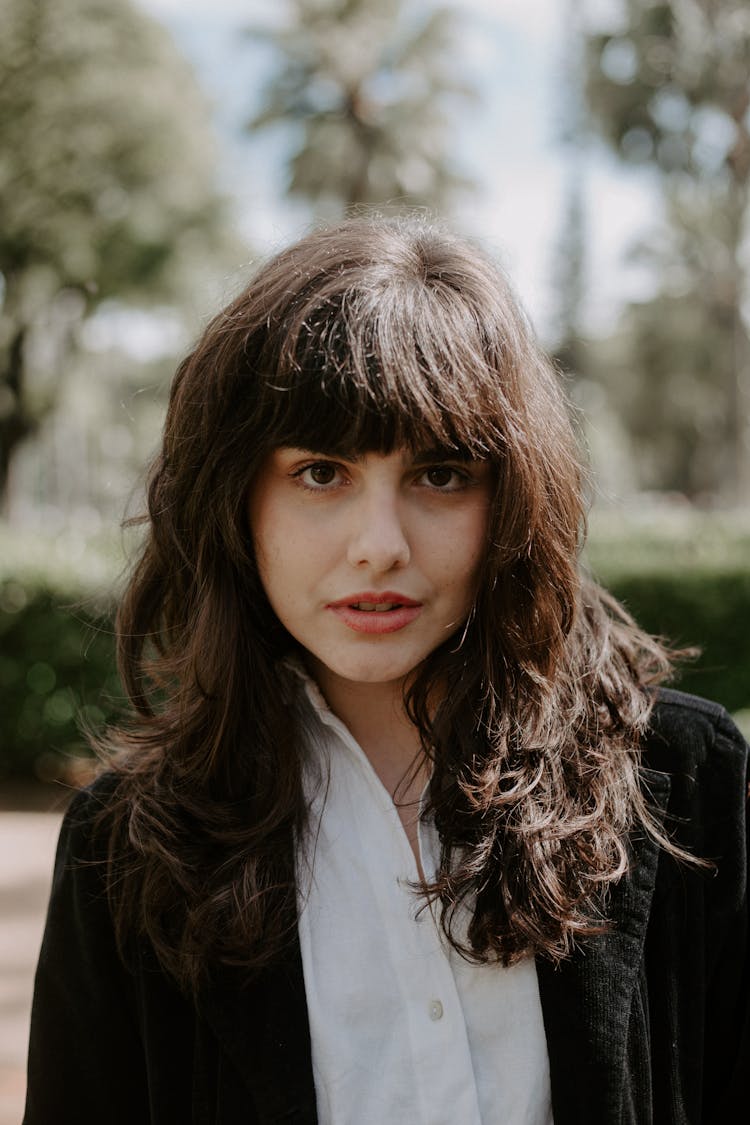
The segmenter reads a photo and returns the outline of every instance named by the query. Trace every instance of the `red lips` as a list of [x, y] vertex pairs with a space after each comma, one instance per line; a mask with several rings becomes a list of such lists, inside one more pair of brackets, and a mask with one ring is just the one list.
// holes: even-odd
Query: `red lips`
[[[328, 604], [327, 609], [331, 610], [345, 625], [356, 632], [377, 635], [395, 632], [407, 626], [418, 617], [422, 609], [422, 604], [398, 592], [390, 591], [367, 591], [356, 593]], [[373, 607], [385, 606], [390, 608], [378, 609]]]

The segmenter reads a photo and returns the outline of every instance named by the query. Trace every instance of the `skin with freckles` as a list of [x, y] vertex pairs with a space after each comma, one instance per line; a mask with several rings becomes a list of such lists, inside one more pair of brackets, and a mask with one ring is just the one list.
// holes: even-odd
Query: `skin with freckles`
[[269, 454], [250, 495], [250, 523], [260, 576], [271, 605], [280, 621], [308, 653], [308, 664], [332, 709], [349, 725], [387, 785], [403, 776], [404, 761], [414, 758], [416, 732], [408, 729], [401, 702], [404, 678], [439, 645], [463, 626], [472, 605], [479, 566], [484, 556], [493, 474], [488, 462], [445, 459], [444, 454], [414, 453], [403, 448], [388, 454], [369, 453], [352, 459], [284, 446]]

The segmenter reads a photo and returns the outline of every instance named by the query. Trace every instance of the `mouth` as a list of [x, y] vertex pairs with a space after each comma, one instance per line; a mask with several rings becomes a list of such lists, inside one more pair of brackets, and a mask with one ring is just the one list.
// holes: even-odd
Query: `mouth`
[[332, 609], [343, 608], [349, 608], [362, 612], [387, 612], [394, 609], [419, 607], [421, 603], [398, 592], [390, 591], [375, 592], [367, 591], [353, 594], [329, 603], [327, 607]]
[[380, 634], [398, 631], [412, 622], [421, 612], [423, 604], [399, 593], [387, 591], [377, 594], [370, 592], [353, 595], [328, 604], [327, 608], [333, 612], [345, 625], [357, 632], [373, 634]]
[[406, 603], [400, 602], [384, 602], [380, 603], [368, 602], [359, 602], [357, 603], [347, 603], [350, 608], [363, 612], [373, 612], [377, 613], [384, 612], [388, 612], [394, 609], [400, 608]]

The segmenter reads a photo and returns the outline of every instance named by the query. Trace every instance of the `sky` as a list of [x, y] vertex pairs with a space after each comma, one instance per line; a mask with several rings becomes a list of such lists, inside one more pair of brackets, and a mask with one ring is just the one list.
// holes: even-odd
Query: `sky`
[[[589, 289], [583, 316], [591, 331], [608, 331], [623, 300], [643, 295], [649, 281], [625, 260], [628, 245], [658, 219], [654, 192], [643, 173], [624, 172], [598, 142], [590, 142], [583, 154], [570, 155], [560, 143], [561, 77], [566, 62], [563, 22], [570, 10], [566, 0], [453, 0], [462, 17], [463, 42], [456, 46], [480, 92], [480, 104], [456, 125], [456, 154], [462, 169], [479, 183], [478, 192], [449, 216], [456, 227], [480, 239], [504, 263], [541, 336], [551, 337], [558, 304], [556, 252], [563, 234], [566, 190], [575, 177], [586, 202], [586, 273]], [[270, 61], [262, 46], [237, 32], [254, 21], [272, 19], [281, 7], [275, 0], [139, 0], [141, 7], [165, 24], [192, 65], [212, 104], [223, 151], [220, 185], [233, 199], [240, 226], [252, 246], [264, 254], [302, 233], [309, 221], [307, 212], [284, 199], [284, 136], [280, 133], [244, 137], [241, 124], [254, 110]], [[609, 23], [615, 18], [616, 0], [586, 0], [585, 10], [589, 18]]]

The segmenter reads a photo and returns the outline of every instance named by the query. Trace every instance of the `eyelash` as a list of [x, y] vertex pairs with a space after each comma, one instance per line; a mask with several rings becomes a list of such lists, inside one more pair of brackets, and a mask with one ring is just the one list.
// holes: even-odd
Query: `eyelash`
[[[337, 473], [342, 474], [342, 468], [338, 463], [331, 461], [314, 461], [300, 467], [292, 473], [292, 477], [297, 480], [301, 488], [309, 492], [317, 494], [332, 492], [342, 486], [343, 482], [332, 481], [327, 484], [311, 484], [304, 482], [304, 474], [315, 468], [333, 468]], [[436, 493], [449, 494], [462, 491], [471, 484], [472, 480], [471, 474], [452, 465], [435, 464], [426, 466], [418, 472], [417, 479], [426, 477], [430, 473], [439, 470], [446, 470], [453, 474], [457, 482], [454, 487], [444, 487], [428, 484], [424, 486]]]

